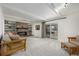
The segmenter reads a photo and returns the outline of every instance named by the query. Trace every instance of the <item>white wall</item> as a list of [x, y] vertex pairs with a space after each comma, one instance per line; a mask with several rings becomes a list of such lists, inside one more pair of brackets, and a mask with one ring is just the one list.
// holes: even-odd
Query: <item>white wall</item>
[[49, 22], [47, 22], [48, 24], [51, 23], [57, 23], [58, 25], [58, 40], [62, 41], [66, 41], [64, 42], [68, 41], [67, 37], [70, 36], [74, 36], [79, 35], [79, 14], [77, 13], [73, 13], [75, 14], [72, 14], [68, 16], [67, 15], [67, 19], [58, 20]]
[[[42, 37], [42, 23], [34, 23], [32, 26], [32, 35], [36, 37]], [[35, 26], [37, 25], [40, 25], [40, 30], [36, 30]]]
[[3, 15], [1, 5], [0, 8], [0, 36], [3, 35], [4, 35], [4, 16]]

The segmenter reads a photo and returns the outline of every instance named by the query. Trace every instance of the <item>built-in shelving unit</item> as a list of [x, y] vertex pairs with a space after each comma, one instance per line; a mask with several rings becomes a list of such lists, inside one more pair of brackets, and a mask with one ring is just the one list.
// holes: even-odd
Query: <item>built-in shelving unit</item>
[[31, 36], [32, 34], [32, 25], [28, 23], [18, 22], [5, 20], [5, 32], [14, 32], [22, 36]]
[[16, 22], [15, 21], [11, 21], [5, 20], [5, 32], [16, 32]]
[[17, 22], [16, 25], [17, 34], [21, 35], [22, 36], [28, 36], [32, 35], [32, 26], [30, 24], [26, 23]]

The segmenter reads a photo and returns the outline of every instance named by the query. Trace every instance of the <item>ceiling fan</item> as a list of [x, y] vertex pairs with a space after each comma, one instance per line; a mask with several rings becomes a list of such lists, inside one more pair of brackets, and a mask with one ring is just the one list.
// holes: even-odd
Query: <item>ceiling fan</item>
[[56, 8], [55, 3], [51, 3], [50, 5], [49, 3], [49, 6], [57, 15], [58, 13], [56, 9], [59, 9], [57, 10], [62, 9], [63, 9], [67, 8], [70, 3], [61, 3], [61, 5]]
[[63, 15], [59, 12], [61, 9], [64, 9], [68, 7], [69, 3], [62, 3], [61, 6], [59, 6], [60, 10], [59, 9], [57, 10], [56, 11], [56, 7], [53, 3], [49, 4], [49, 7], [59, 16], [51, 19], [53, 20], [48, 20], [51, 21], [64, 19], [68, 18], [67, 17]]

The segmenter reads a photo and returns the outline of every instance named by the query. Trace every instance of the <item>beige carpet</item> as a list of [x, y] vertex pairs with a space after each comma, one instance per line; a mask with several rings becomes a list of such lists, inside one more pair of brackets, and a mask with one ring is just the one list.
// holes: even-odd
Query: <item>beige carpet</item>
[[28, 37], [27, 40], [27, 46], [28, 44], [26, 51], [22, 50], [17, 52], [18, 53], [16, 53], [11, 56], [68, 56], [69, 55], [65, 50], [60, 48], [60, 42], [57, 40], [45, 38], [40, 38]]

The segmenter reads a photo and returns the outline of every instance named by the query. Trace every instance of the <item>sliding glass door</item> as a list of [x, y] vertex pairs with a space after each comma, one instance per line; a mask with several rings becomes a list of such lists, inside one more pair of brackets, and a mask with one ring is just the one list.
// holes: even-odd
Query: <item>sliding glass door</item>
[[58, 24], [46, 24], [45, 28], [46, 26], [46, 38], [57, 39], [58, 39]]

